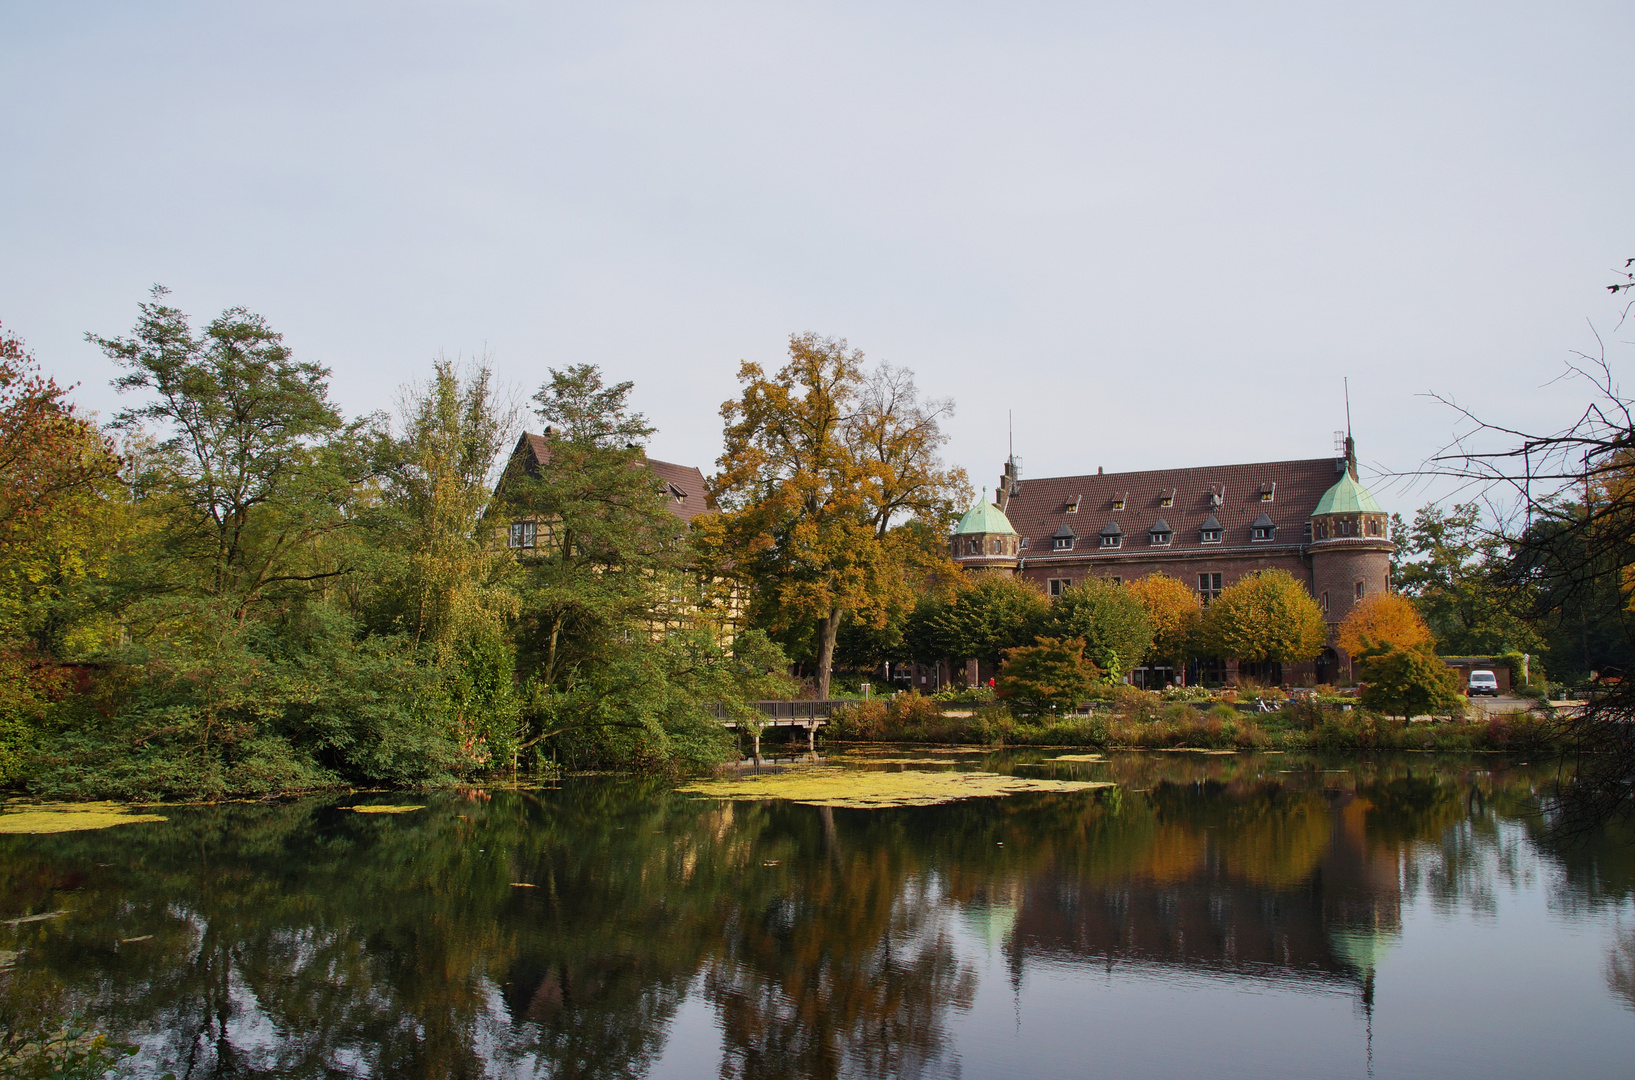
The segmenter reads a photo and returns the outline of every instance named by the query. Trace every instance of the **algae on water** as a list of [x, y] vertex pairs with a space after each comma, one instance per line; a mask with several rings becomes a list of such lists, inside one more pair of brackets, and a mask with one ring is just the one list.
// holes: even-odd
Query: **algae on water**
[[424, 804], [418, 805], [357, 805], [349, 807], [345, 807], [341, 809], [350, 809], [357, 813], [370, 814], [402, 814], [424, 809]]
[[1105, 782], [1044, 780], [982, 772], [874, 772], [830, 766], [816, 766], [757, 776], [701, 780], [684, 785], [677, 790], [706, 797], [735, 800], [783, 799], [809, 805], [846, 808], [879, 808], [934, 805], [970, 798], [1004, 796], [1029, 792], [1072, 792], [1114, 786]]
[[161, 815], [133, 813], [127, 805], [110, 802], [65, 804], [61, 803], [30, 805], [0, 811], [0, 834], [47, 834], [99, 829], [120, 825], [150, 822], [163, 822], [168, 819]]

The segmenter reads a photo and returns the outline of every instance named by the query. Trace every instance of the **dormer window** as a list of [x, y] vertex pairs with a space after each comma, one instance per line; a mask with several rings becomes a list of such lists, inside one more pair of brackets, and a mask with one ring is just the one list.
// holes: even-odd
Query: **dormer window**
[[1223, 531], [1223, 527], [1215, 515], [1210, 514], [1200, 527], [1200, 543], [1209, 544], [1216, 544], [1221, 542]]
[[1261, 485], [1260, 492], [1260, 501], [1263, 503], [1269, 503], [1273, 502], [1275, 490], [1275, 482], [1266, 482]]
[[1160, 493], [1159, 502], [1161, 507], [1168, 508], [1174, 506], [1175, 489], [1166, 489]]
[[686, 493], [674, 485], [668, 485], [668, 490], [669, 494], [674, 501], [679, 504], [684, 504], [686, 501]]
[[1123, 531], [1116, 521], [1109, 521], [1099, 534], [1101, 549], [1113, 549], [1122, 547]]
[[1102, 549], [1121, 547], [1122, 539], [1122, 535], [1103, 535], [1100, 539]]
[[1052, 541], [1053, 551], [1069, 551], [1073, 549], [1076, 536], [1065, 523], [1053, 534]]
[[1112, 509], [1115, 511], [1121, 511], [1125, 509], [1126, 501], [1126, 495], [1122, 493], [1114, 496], [1112, 503]]
[[1077, 513], [1079, 509], [1080, 496], [1075, 495], [1070, 497], [1066, 500], [1065, 513]]
[[1027, 549], [1030, 545], [1030, 538], [1026, 537], [1021, 537], [1019, 543], [1019, 549]]
[[1251, 526], [1252, 541], [1270, 541], [1275, 539], [1276, 525], [1264, 512]]
[[532, 521], [519, 521], [511, 523], [509, 530], [508, 546], [515, 549], [531, 549], [537, 546], [537, 523]]
[[1149, 541], [1152, 546], [1169, 546], [1172, 538], [1172, 530], [1165, 520], [1160, 518], [1149, 528]]

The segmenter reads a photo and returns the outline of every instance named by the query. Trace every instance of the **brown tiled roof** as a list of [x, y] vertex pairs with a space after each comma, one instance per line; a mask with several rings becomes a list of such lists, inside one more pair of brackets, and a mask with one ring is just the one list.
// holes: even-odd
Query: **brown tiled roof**
[[[1003, 510], [1018, 534], [1028, 540], [1023, 555], [1030, 560], [1056, 555], [1081, 557], [1099, 552], [1099, 535], [1116, 522], [1126, 538], [1116, 553], [1126, 555], [1147, 547], [1149, 527], [1162, 520], [1173, 528], [1173, 539], [1167, 550], [1201, 549], [1200, 528], [1213, 512], [1224, 529], [1220, 544], [1206, 545], [1211, 550], [1236, 547], [1266, 548], [1301, 544], [1305, 526], [1320, 497], [1339, 479], [1344, 460], [1331, 458], [1021, 480]], [[1254, 543], [1250, 527], [1263, 512], [1277, 525], [1276, 541]], [[1078, 537], [1071, 552], [1054, 552], [1051, 538], [1065, 527]], [[1160, 502], [1173, 489], [1173, 505], [1165, 508]], [[1262, 491], [1273, 490], [1273, 502], [1262, 502]], [[1123, 510], [1112, 509], [1118, 498], [1125, 499]], [[1213, 492], [1222, 495], [1219, 506], [1211, 503]], [[1077, 513], [1066, 509], [1077, 498]]]
[[[666, 504], [671, 513], [687, 523], [700, 515], [714, 512], [709, 505], [704, 475], [699, 468], [662, 461], [644, 456], [643, 460], [649, 471], [665, 485]], [[524, 466], [531, 474], [550, 460], [550, 442], [546, 436], [524, 432], [513, 452], [513, 460], [519, 455], [524, 455]]]

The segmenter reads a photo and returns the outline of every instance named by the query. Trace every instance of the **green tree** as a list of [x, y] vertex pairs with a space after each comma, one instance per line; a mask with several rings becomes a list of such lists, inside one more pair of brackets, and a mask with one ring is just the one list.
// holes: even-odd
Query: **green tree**
[[1298, 663], [1315, 659], [1327, 640], [1328, 629], [1321, 611], [1304, 586], [1286, 571], [1273, 569], [1246, 576], [1228, 587], [1206, 608], [1200, 627], [1200, 646], [1207, 655], [1257, 662]]
[[1060, 638], [1078, 638], [1084, 640], [1086, 653], [1110, 678], [1118, 678], [1145, 658], [1153, 643], [1153, 628], [1142, 600], [1130, 589], [1100, 576], [1093, 576], [1071, 586], [1051, 600], [1046, 632]]
[[940, 535], [952, 520], [954, 500], [964, 493], [964, 475], [940, 461], [941, 421], [952, 413], [950, 403], [920, 400], [910, 372], [883, 365], [865, 374], [860, 353], [811, 333], [791, 337], [788, 363], [769, 378], [758, 363], [741, 365], [742, 395], [722, 405], [726, 446], [712, 490], [724, 511], [700, 529], [701, 550], [715, 572], [744, 580], [756, 597], [755, 620], [777, 631], [811, 627], [818, 695], [827, 696], [839, 628], [849, 612], [859, 623], [880, 627], [934, 566], [925, 565], [923, 546], [892, 525], [918, 518]]
[[984, 574], [965, 581], [947, 597], [929, 596], [916, 606], [905, 634], [919, 663], [930, 663], [945, 658], [960, 660], [973, 659], [997, 665], [1006, 650], [1029, 644], [1045, 626], [1050, 615], [1050, 605], [1039, 590], [1027, 582], [1005, 576]]
[[1526, 600], [1506, 585], [1511, 559], [1506, 542], [1482, 525], [1480, 505], [1466, 502], [1445, 510], [1433, 504], [1420, 509], [1407, 529], [1396, 532], [1399, 550], [1392, 580], [1398, 591], [1411, 598], [1436, 639], [1438, 650], [1445, 655], [1488, 655], [1515, 649], [1538, 652], [1539, 638], [1518, 614]]
[[166, 518], [161, 532], [168, 569], [183, 576], [171, 586], [225, 602], [240, 622], [254, 603], [303, 592], [347, 573], [351, 567], [333, 557], [337, 548], [324, 542], [371, 519], [355, 499], [372, 477], [364, 421], [348, 426], [327, 396], [327, 368], [297, 359], [264, 319], [241, 308], [228, 309], [196, 335], [182, 312], [163, 303], [167, 290], [156, 285], [130, 338], [86, 336], [127, 372], [113, 383], [121, 393], [145, 392], [146, 401], [117, 415], [115, 423], [127, 429], [158, 428], [157, 450], [136, 482], [142, 506]]
[[1359, 698], [1363, 705], [1389, 715], [1407, 717], [1418, 715], [1451, 715], [1461, 713], [1465, 705], [1457, 674], [1433, 654], [1423, 649], [1403, 648], [1391, 643], [1383, 649], [1363, 658], [1362, 671], [1365, 684]]
[[1071, 710], [1086, 695], [1102, 674], [1092, 662], [1086, 659], [1084, 639], [1039, 637], [1034, 644], [1007, 649], [996, 680], [997, 692], [1001, 697], [1016, 703], [1022, 712], [1033, 715], [1059, 710]]

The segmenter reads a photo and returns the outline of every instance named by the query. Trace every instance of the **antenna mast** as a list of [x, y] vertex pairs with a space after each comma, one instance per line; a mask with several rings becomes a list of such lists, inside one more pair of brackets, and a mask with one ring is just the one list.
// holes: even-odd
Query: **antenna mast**
[[1348, 439], [1352, 436], [1352, 428], [1349, 404], [1349, 382], [1348, 377], [1343, 377], [1344, 388], [1345, 410], [1347, 425], [1346, 432]]

